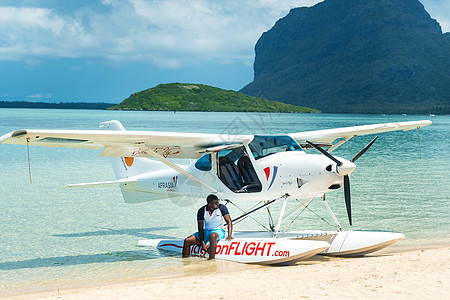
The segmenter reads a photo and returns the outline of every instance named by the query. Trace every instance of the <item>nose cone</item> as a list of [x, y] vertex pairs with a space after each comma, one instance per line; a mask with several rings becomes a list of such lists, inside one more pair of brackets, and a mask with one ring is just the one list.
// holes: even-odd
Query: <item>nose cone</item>
[[341, 175], [348, 175], [354, 171], [356, 167], [356, 165], [352, 162], [344, 159], [340, 159], [342, 163], [342, 165], [341, 166], [337, 166], [337, 173]]

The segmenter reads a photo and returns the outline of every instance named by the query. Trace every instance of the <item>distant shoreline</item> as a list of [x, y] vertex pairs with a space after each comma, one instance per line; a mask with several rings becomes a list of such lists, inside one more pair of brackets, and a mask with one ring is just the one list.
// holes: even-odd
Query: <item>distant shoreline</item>
[[[0, 108], [19, 108], [42, 109], [74, 109], [103, 110], [111, 110], [110, 108], [119, 105], [116, 103], [92, 102], [65, 102], [53, 103], [41, 102], [19, 101], [0, 101]], [[173, 110], [146, 110], [118, 109], [114, 109], [120, 111], [153, 111], [170, 112]], [[207, 111], [185, 110], [177, 110], [173, 112], [223, 112], [221, 111]], [[377, 113], [364, 113], [367, 115], [380, 115]], [[388, 115], [398, 115], [396, 114], [381, 114], [385, 116]], [[354, 114], [352, 113], [335, 113], [338, 114]], [[424, 115], [422, 114], [407, 114], [410, 115]], [[225, 112], [237, 112], [235, 111], [222, 111]], [[248, 113], [254, 111], [242, 111]]]
[[91, 102], [64, 102], [54, 103], [40, 102], [18, 101], [0, 101], [0, 108], [31, 108], [54, 109], [84, 109], [105, 110], [118, 104], [116, 103]]
[[[259, 112], [251, 110], [247, 111], [237, 111], [226, 110], [222, 111], [220, 110], [216, 111], [206, 110], [184, 110], [158, 109], [154, 110], [132, 109], [113, 109], [113, 107], [117, 106], [117, 103], [91, 102], [61, 102], [57, 103], [41, 102], [19, 101], [0, 101], [0, 108], [13, 108], [46, 109], [73, 109], [100, 110], [133, 111], [146, 111], [159, 112], [157, 111], [166, 112], [232, 112]], [[277, 111], [267, 111], [267, 113], [280, 113]], [[285, 112], [288, 113], [299, 113], [297, 112]]]

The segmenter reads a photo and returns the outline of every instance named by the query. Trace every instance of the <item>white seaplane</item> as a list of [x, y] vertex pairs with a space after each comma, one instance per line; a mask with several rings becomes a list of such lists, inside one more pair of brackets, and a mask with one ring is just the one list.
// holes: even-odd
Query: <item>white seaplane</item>
[[[126, 203], [133, 203], [169, 199], [176, 202], [204, 200], [211, 192], [223, 200], [240, 201], [260, 201], [261, 205], [233, 220], [234, 224], [265, 207], [270, 214], [269, 206], [279, 203], [281, 207], [276, 225], [270, 215], [269, 231], [235, 233], [233, 241], [219, 241], [215, 258], [247, 263], [270, 264], [288, 264], [319, 254], [342, 256], [359, 256], [379, 250], [404, 238], [404, 234], [392, 232], [358, 231], [344, 231], [325, 200], [325, 194], [343, 187], [348, 217], [352, 225], [349, 176], [356, 168], [354, 163], [375, 141], [377, 136], [351, 160], [333, 156], [331, 152], [352, 138], [358, 136], [400, 130], [411, 130], [432, 124], [429, 120], [368, 125], [276, 135], [239, 135], [138, 131], [126, 131], [120, 122], [115, 120], [101, 123], [101, 130], [19, 130], [3, 135], [0, 139], [0, 143], [43, 146], [48, 147], [65, 147], [91, 149], [103, 148], [101, 156], [110, 156], [117, 180], [102, 182], [71, 184], [69, 188], [119, 186]], [[281, 229], [282, 222], [320, 196], [337, 226], [337, 231], [321, 231], [317, 230], [286, 232]], [[163, 250], [181, 252], [183, 244], [181, 240], [139, 240], [140, 246], [154, 246]], [[292, 211], [285, 213], [287, 201], [294, 199], [304, 201]], [[174, 164], [172, 158], [184, 158], [195, 159], [189, 165]], [[196, 246], [191, 246], [192, 255], [209, 255]], [[308, 154], [302, 149], [313, 147], [323, 154]]]

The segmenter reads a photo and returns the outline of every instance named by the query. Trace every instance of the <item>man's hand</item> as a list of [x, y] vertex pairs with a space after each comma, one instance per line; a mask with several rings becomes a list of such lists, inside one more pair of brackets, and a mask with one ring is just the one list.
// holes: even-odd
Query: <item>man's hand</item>
[[202, 242], [202, 249], [205, 253], [208, 252], [209, 254], [208, 249], [206, 244], [203, 240]]
[[225, 216], [224, 217], [224, 218], [227, 224], [228, 230], [228, 238], [227, 236], [226, 241], [231, 241], [233, 239], [232, 235], [232, 231], [233, 227], [231, 218], [229, 214]]

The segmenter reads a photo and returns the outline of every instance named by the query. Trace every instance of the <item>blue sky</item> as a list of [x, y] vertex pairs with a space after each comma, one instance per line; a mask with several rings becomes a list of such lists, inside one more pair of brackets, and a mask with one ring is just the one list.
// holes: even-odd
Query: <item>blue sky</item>
[[[253, 80], [254, 45], [262, 33], [270, 29], [277, 20], [286, 15], [292, 7], [315, 5], [320, 0], [74, 0], [0, 0], [0, 100], [18, 100], [51, 102], [70, 101], [119, 102], [135, 92], [152, 87], [160, 83], [179, 82], [202, 83], [226, 89], [239, 90]], [[421, 0], [432, 17], [438, 20], [444, 32], [450, 31], [450, 0]]]

